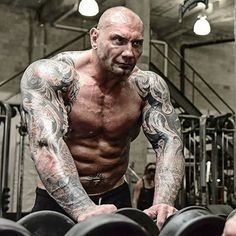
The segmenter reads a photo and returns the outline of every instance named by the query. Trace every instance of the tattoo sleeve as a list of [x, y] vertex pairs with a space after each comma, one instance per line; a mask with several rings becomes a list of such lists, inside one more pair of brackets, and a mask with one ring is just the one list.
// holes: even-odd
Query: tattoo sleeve
[[169, 205], [173, 205], [181, 185], [185, 169], [184, 168], [183, 145], [180, 124], [178, 117], [171, 103], [169, 91], [167, 86], [163, 79], [154, 73], [152, 72], [138, 72], [133, 78], [138, 89], [139, 94], [145, 102], [145, 105], [143, 109], [143, 118], [142, 125], [144, 133], [150, 142], [156, 154], [157, 160], [156, 166], [155, 185], [154, 204], [165, 203]]
[[72, 105], [79, 89], [79, 82], [77, 73], [72, 66], [59, 60], [51, 59], [45, 59], [33, 63], [28, 67], [23, 76], [21, 82], [22, 104], [26, 119], [32, 155], [39, 176], [46, 188], [49, 194], [76, 220], [81, 213], [85, 211], [94, 204], [89, 198], [82, 186], [80, 182], [78, 173], [69, 150], [63, 138], [67, 131], [68, 125], [66, 106], [62, 97], [63, 93], [67, 93], [68, 99]]

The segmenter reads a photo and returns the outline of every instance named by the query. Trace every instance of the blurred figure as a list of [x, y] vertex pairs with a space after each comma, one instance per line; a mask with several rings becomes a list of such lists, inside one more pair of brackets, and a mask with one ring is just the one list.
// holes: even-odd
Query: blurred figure
[[137, 182], [134, 188], [133, 199], [133, 207], [137, 208], [141, 210], [144, 210], [152, 206], [153, 202], [154, 190], [154, 183], [155, 171], [156, 167], [155, 163], [148, 163], [145, 168], [143, 177], [139, 180]]

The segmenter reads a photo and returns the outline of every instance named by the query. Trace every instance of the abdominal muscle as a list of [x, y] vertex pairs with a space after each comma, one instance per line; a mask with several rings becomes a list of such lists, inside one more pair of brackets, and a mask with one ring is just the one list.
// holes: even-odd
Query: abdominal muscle
[[81, 183], [86, 191], [89, 195], [100, 194], [108, 191], [121, 185], [124, 181], [124, 176], [127, 169], [128, 163], [129, 143], [123, 141], [115, 142], [109, 142], [102, 138], [91, 138], [87, 139], [77, 140], [77, 144], [73, 143], [68, 144], [70, 150], [74, 159], [76, 167], [78, 171]]
[[[102, 138], [94, 137], [95, 138], [72, 139], [73, 136], [66, 140], [66, 141], [71, 153], [78, 171], [79, 177], [81, 183], [88, 195], [95, 195], [99, 194], [104, 193], [119, 186], [124, 183], [124, 176], [126, 172], [128, 164], [128, 159], [130, 143], [129, 141], [109, 142]], [[39, 179], [38, 187], [45, 189], [43, 184]]]

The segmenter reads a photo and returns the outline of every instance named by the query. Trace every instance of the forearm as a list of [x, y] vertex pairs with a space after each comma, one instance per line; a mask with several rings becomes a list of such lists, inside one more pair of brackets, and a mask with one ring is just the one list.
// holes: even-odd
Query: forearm
[[182, 183], [182, 181], [185, 169], [183, 153], [182, 154], [182, 149], [181, 147], [177, 145], [172, 145], [175, 147], [168, 148], [172, 150], [167, 149], [160, 153], [157, 153], [157, 157], [158, 159], [157, 163], [157, 167], [155, 179], [155, 187], [154, 200], [154, 204], [158, 204], [163, 203], [173, 206], [177, 196]]
[[67, 147], [64, 143], [64, 141], [60, 141], [60, 151], [56, 154], [52, 152], [46, 147], [42, 147], [38, 152], [38, 154], [35, 159], [35, 165], [41, 179], [44, 185], [48, 192], [68, 214], [72, 216], [76, 221], [80, 215], [95, 205], [88, 196], [80, 182], [78, 173], [73, 160], [69, 151]]
[[[79, 180], [78, 176], [70, 174], [72, 175], [68, 176], [58, 175], [51, 176], [43, 181], [45, 183], [46, 187], [46, 188], [49, 193], [57, 202], [71, 217], [77, 221], [79, 216], [86, 212], [90, 209], [96, 205], [92, 202], [92, 201], [88, 196], [81, 184]], [[51, 181], [55, 181], [53, 183], [53, 185]]]

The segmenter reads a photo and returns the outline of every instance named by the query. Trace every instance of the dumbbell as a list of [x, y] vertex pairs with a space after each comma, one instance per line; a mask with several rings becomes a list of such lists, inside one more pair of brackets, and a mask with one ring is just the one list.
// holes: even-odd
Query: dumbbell
[[79, 223], [72, 227], [72, 229], [67, 232], [66, 236], [112, 236], [126, 236], [124, 235], [131, 236], [156, 236], [160, 233], [154, 221], [149, 217], [142, 211], [134, 208], [123, 208], [118, 210], [113, 214], [107, 214], [94, 216], [87, 219]]
[[111, 214], [106, 214], [93, 216], [77, 224], [70, 229], [65, 235], [66, 236], [150, 236], [150, 234], [142, 227], [136, 222], [132, 220], [124, 215], [120, 214], [110, 213]]
[[[133, 235], [138, 236], [144, 233], [140, 231], [138, 232], [130, 231], [129, 227], [135, 223], [138, 228], [142, 228], [148, 236], [219, 236], [222, 234], [225, 222], [225, 218], [212, 214], [207, 208], [198, 206], [192, 206], [181, 209], [174, 214], [169, 217], [166, 221], [160, 232], [159, 231], [154, 221], [143, 212], [139, 210], [131, 208], [125, 208], [117, 210], [116, 214], [112, 214], [100, 216], [92, 217], [74, 226], [65, 236], [89, 236], [110, 235], [114, 236]], [[116, 215], [124, 215], [127, 218], [116, 219]], [[118, 220], [120, 224], [118, 227], [115, 222]]]
[[121, 208], [123, 209], [118, 209], [116, 213], [119, 214], [123, 215], [129, 218], [137, 223], [144, 229], [149, 233], [147, 234], [151, 236], [155, 236], [159, 235], [159, 230], [157, 227], [156, 223], [146, 214], [142, 211], [134, 208]]
[[31, 234], [27, 229], [15, 222], [11, 220], [3, 218], [0, 218], [0, 235], [9, 236], [31, 236]]
[[122, 236], [126, 235], [139, 236], [155, 236], [159, 233], [158, 229], [152, 219], [149, 218], [146, 214], [139, 210], [131, 208], [124, 208], [119, 210], [113, 214], [107, 214], [94, 216], [87, 219], [81, 222], [76, 224], [68, 217], [60, 213], [51, 211], [41, 211], [32, 213], [24, 217], [17, 222], [19, 224], [26, 228], [34, 236], [86, 236], [100, 235], [103, 236], [109, 235], [115, 236], [117, 235]]
[[160, 232], [159, 236], [221, 236], [224, 228], [225, 222], [225, 218], [223, 217], [212, 214], [207, 208], [199, 206], [192, 206], [181, 209], [167, 219], [162, 228]]
[[[154, 235], [165, 236], [219, 236], [222, 234], [225, 222], [225, 217], [218, 215], [213, 214], [210, 210], [204, 207], [198, 206], [191, 206], [182, 209], [178, 211], [169, 217], [164, 224], [160, 232], [157, 227], [155, 222], [151, 219], [143, 212], [137, 209], [129, 208], [120, 209], [116, 212], [123, 214], [136, 222], [147, 231], [150, 236], [156, 236]], [[236, 214], [236, 209], [234, 213], [231, 214]]]
[[228, 216], [233, 210], [233, 209], [230, 205], [224, 204], [209, 204], [207, 207], [208, 210], [215, 215], [217, 215], [225, 218], [226, 220]]
[[167, 219], [159, 233], [159, 231], [154, 221], [143, 212], [137, 209], [131, 208], [118, 209], [116, 213], [93, 216], [81, 222], [76, 224], [68, 217], [59, 213], [50, 211], [44, 211], [32, 213], [24, 217], [20, 220], [18, 222], [34, 235], [39, 236], [83, 236], [109, 236], [107, 235], [118, 236], [130, 235], [139, 236], [215, 236], [220, 236], [223, 231], [225, 220], [224, 218], [213, 214], [206, 208], [198, 206], [192, 206], [181, 209]]
[[226, 220], [227, 220], [234, 216], [235, 214], [236, 216], [236, 209], [235, 209], [231, 211], [228, 216]]
[[34, 236], [64, 236], [68, 230], [69, 230], [76, 224], [71, 219], [63, 214], [57, 212], [46, 210], [42, 211], [40, 211], [31, 213], [18, 220], [17, 223], [25, 228]]
[[[165, 236], [219, 236], [222, 234], [225, 222], [225, 216], [213, 214], [209, 209], [199, 206], [191, 206], [182, 209], [178, 211], [169, 217], [164, 224], [160, 232], [157, 227], [155, 222], [143, 212], [139, 210], [131, 208], [126, 208], [120, 209], [116, 212], [124, 215], [138, 223], [142, 227], [147, 231], [150, 236], [156, 236], [154, 235]], [[231, 212], [236, 215], [236, 209], [235, 213]]]

